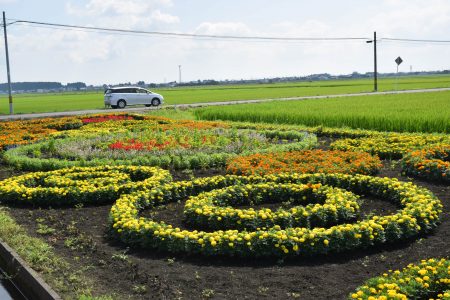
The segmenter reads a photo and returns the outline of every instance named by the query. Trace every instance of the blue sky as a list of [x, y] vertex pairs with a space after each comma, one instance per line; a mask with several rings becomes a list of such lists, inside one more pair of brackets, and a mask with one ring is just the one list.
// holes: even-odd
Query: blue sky
[[[112, 35], [83, 31], [59, 30], [15, 24], [8, 27], [8, 36], [10, 43], [11, 77], [13, 81], [60, 81], [64, 83], [78, 81], [94, 84], [144, 81], [149, 82], [178, 81], [178, 65], [182, 65], [182, 80], [260, 78], [266, 77], [308, 75], [314, 73], [329, 73], [336, 74], [372, 71], [372, 46], [363, 41], [341, 42], [233, 42], [209, 40], [177, 39], [137, 36]], [[450, 39], [450, 0], [382, 0], [378, 1], [360, 0], [318, 0], [314, 1], [296, 0], [240, 0], [80, 0], [0, 0], [0, 9], [6, 11], [8, 19], [20, 19], [68, 24], [157, 31], [223, 35], [305, 37], [371, 37], [375, 29], [380, 37], [391, 37], [429, 39]], [[379, 43], [379, 72], [391, 72], [396, 70], [394, 59], [400, 55], [404, 60], [399, 70], [429, 70], [450, 69], [450, 44], [442, 45], [384, 42]], [[3, 42], [0, 47], [0, 82], [6, 82]]]

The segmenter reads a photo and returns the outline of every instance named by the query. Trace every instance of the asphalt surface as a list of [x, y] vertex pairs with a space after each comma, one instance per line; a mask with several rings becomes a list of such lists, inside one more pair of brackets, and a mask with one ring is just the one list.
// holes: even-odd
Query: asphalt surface
[[160, 109], [171, 108], [192, 108], [210, 106], [232, 105], [250, 103], [258, 103], [274, 101], [291, 101], [296, 100], [319, 99], [362, 96], [380, 95], [401, 94], [426, 93], [444, 91], [450, 91], [450, 88], [435, 88], [431, 89], [420, 89], [395, 91], [373, 92], [342, 94], [332, 95], [310, 96], [297, 97], [279, 98], [258, 99], [250, 100], [238, 100], [188, 104], [166, 105], [155, 107], [132, 107], [121, 109], [113, 109], [109, 108], [89, 110], [59, 112], [37, 113], [26, 114], [4, 115], [0, 115], [0, 121], [4, 121], [24, 119], [28, 119], [50, 117], [58, 117], [80, 115], [124, 112], [143, 112]]

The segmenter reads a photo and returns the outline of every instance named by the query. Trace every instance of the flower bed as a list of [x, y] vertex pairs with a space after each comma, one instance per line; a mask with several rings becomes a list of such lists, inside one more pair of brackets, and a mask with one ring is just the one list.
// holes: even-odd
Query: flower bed
[[55, 139], [12, 149], [4, 153], [4, 161], [18, 169], [35, 171], [52, 170], [60, 168], [76, 166], [117, 165], [137, 165], [158, 166], [166, 168], [182, 169], [223, 168], [228, 160], [240, 154], [245, 155], [257, 152], [262, 153], [299, 150], [312, 148], [317, 142], [316, 136], [310, 134], [294, 131], [288, 132], [268, 131], [258, 132], [250, 130], [222, 129], [224, 128], [198, 130], [182, 128], [177, 128], [170, 130], [160, 130], [160, 128], [141, 130], [134, 130], [119, 132], [91, 132], [83, 134], [79, 131], [72, 133], [73, 137]]
[[[230, 138], [217, 131], [207, 130], [199, 130], [178, 129], [171, 131], [148, 131], [136, 138], [131, 138], [119, 139], [107, 144], [107, 148], [110, 150], [139, 151], [155, 151], [166, 150], [187, 149], [194, 148], [192, 149], [217, 148], [222, 148], [227, 146], [233, 142]], [[250, 142], [259, 144], [260, 140], [244, 139], [240, 139], [240, 142], [245, 143]]]
[[[411, 238], [428, 232], [438, 225], [442, 206], [439, 200], [429, 191], [409, 183], [400, 182], [396, 179], [371, 177], [362, 175], [328, 174], [279, 174], [262, 177], [258, 176], [245, 177], [232, 175], [202, 178], [191, 181], [174, 182], [147, 190], [121, 196], [113, 206], [110, 214], [111, 234], [127, 244], [173, 252], [196, 253], [207, 255], [252, 256], [279, 256], [312, 255], [346, 251]], [[270, 186], [282, 183], [301, 184], [309, 183], [327, 185], [331, 187], [341, 188], [360, 195], [372, 195], [397, 204], [402, 208], [397, 213], [385, 216], [376, 216], [353, 223], [336, 225], [329, 228], [318, 227], [314, 228], [298, 227], [290, 227], [282, 229], [279, 225], [264, 229], [248, 230], [231, 229], [206, 232], [199, 230], [182, 230], [171, 225], [138, 216], [145, 209], [172, 202], [183, 201], [192, 196], [230, 186], [265, 183]]]
[[85, 117], [87, 118], [82, 118], [81, 120], [83, 123], [84, 124], [94, 123], [98, 123], [110, 121], [114, 121], [131, 120], [135, 120], [135, 118], [133, 116], [129, 115], [94, 115], [96, 116]]
[[237, 122], [228, 121], [231, 126], [235, 128], [247, 129], [262, 130], [298, 130], [310, 132], [315, 134], [318, 136], [323, 136], [337, 138], [353, 138], [372, 137], [377, 136], [384, 135], [387, 133], [378, 131], [370, 130], [353, 129], [346, 127], [340, 127], [342, 128], [335, 127], [313, 126], [307, 126], [298, 124], [296, 125], [283, 124], [263, 123]]
[[66, 130], [75, 129], [81, 129], [80, 132], [84, 133], [99, 130], [110, 131], [122, 131], [140, 126], [144, 128], [151, 126], [158, 126], [163, 130], [174, 128], [213, 129], [214, 128], [226, 128], [230, 125], [220, 122], [181, 120], [173, 120], [162, 117], [148, 116], [136, 114], [94, 114], [94, 115], [75, 117], [49, 118], [26, 120], [0, 122], [0, 152], [16, 146], [33, 143], [60, 132], [74, 137], [77, 133], [70, 133]]
[[33, 143], [59, 131], [79, 128], [83, 125], [81, 121], [74, 117], [65, 117], [67, 118], [52, 119], [48, 118], [44, 119], [30, 120], [25, 120], [4, 122], [0, 122], [0, 151], [6, 150], [12, 147]]
[[432, 145], [438, 145], [450, 141], [450, 137], [443, 135], [434, 135], [430, 134], [426, 135], [414, 134], [388, 134], [378, 136], [356, 139], [344, 139], [336, 141], [330, 145], [330, 148], [334, 150], [351, 151], [362, 151], [367, 152], [373, 155], [377, 155], [381, 158], [399, 159], [412, 150], [419, 149]]
[[349, 296], [350, 299], [368, 299], [368, 300], [383, 299], [450, 299], [450, 260], [442, 259], [430, 259], [422, 260], [418, 265], [411, 264], [402, 270], [389, 271], [381, 276], [370, 279], [362, 286], [357, 288], [356, 292]]
[[[234, 186], [202, 193], [187, 200], [185, 206], [184, 213], [187, 223], [193, 226], [217, 230], [230, 229], [241, 229], [254, 230], [265, 227], [271, 227], [278, 225], [283, 228], [294, 227], [304, 227], [309, 228], [321, 226], [328, 227], [346, 221], [355, 219], [359, 210], [356, 195], [344, 190], [318, 184], [277, 184], [259, 183]], [[274, 212], [268, 208], [257, 210], [252, 208], [246, 209], [236, 209], [230, 206], [243, 205], [256, 205], [266, 203], [281, 203], [283, 202], [297, 205], [289, 209], [280, 208]]]
[[61, 206], [73, 205], [77, 203], [88, 204], [93, 204], [110, 203], [117, 199], [122, 193], [129, 192], [139, 189], [146, 188], [150, 188], [162, 183], [171, 181], [170, 172], [154, 167], [120, 166], [115, 167], [107, 166], [86, 168], [84, 167], [79, 167], [48, 172], [41, 172], [31, 173], [7, 179], [0, 182], [0, 202], [16, 205]]
[[450, 144], [446, 145], [436, 146], [421, 150], [412, 151], [405, 156], [402, 161], [402, 167], [405, 172], [410, 175], [415, 176], [433, 181], [437, 181], [450, 182]]
[[247, 156], [239, 156], [230, 161], [227, 165], [227, 172], [232, 174], [241, 175], [261, 175], [277, 173], [334, 173], [363, 174], [367, 175], [376, 173], [381, 166], [381, 162], [378, 157], [362, 152], [340, 151], [307, 150], [303, 151], [282, 152], [263, 154], [255, 154]]
[[137, 131], [146, 130], [149, 128], [156, 128], [159, 130], [188, 129], [201, 130], [205, 129], [226, 128], [231, 127], [226, 123], [220, 122], [204, 121], [182, 120], [175, 120], [158, 116], [154, 116], [134, 114], [121, 114], [117, 115], [91, 115], [88, 117], [83, 117], [82, 119], [85, 125], [82, 128], [81, 132], [83, 133], [87, 132], [104, 131], [106, 130], [110, 132], [123, 131]]

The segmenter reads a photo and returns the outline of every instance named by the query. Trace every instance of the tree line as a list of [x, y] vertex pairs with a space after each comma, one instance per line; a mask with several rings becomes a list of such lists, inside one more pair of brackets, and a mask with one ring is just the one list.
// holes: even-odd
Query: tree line
[[[69, 89], [74, 89], [78, 90], [84, 88], [86, 88], [86, 84], [84, 82], [80, 82], [68, 83], [64, 85], [60, 82], [12, 82], [11, 84], [12, 90], [17, 91], [22, 90], [26, 91], [41, 90], [39, 89], [46, 90]], [[0, 83], [0, 90], [7, 91], [8, 87], [7, 83]]]

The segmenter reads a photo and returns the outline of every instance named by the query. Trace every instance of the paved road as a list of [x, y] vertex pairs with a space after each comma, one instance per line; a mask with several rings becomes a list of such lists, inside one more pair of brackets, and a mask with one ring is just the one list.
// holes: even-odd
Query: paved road
[[[212, 106], [233, 105], [247, 103], [258, 103], [274, 101], [291, 101], [296, 100], [319, 99], [362, 96], [379, 95], [401, 94], [426, 93], [444, 91], [450, 91], [450, 88], [436, 88], [432, 89], [424, 89], [408, 90], [396, 91], [374, 92], [343, 94], [332, 95], [310, 96], [299, 97], [279, 98], [258, 99], [252, 100], [240, 100], [226, 101], [202, 103], [183, 104], [173, 105], [165, 105], [161, 108], [192, 108], [208, 106]], [[0, 121], [16, 120], [21, 119], [28, 119], [48, 117], [56, 117], [80, 115], [103, 113], [130, 112], [144, 112], [159, 109], [162, 107], [129, 107], [131, 108], [119, 109], [101, 109], [77, 111], [58, 112], [40, 113], [9, 115], [0, 115]]]

